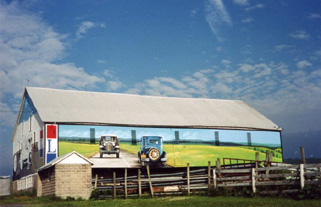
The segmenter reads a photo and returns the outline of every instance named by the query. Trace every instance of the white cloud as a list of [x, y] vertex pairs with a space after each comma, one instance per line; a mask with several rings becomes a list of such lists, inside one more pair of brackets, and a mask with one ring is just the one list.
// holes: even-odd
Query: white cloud
[[275, 50], [280, 51], [293, 48], [295, 47], [293, 45], [281, 44], [282, 45], [277, 45], [273, 48], [275, 48]]
[[97, 60], [97, 63], [101, 64], [105, 64], [107, 62], [104, 60]]
[[242, 66], [238, 69], [241, 71], [245, 73], [247, 73], [254, 70], [254, 67], [252, 65], [248, 64], [243, 64], [239, 65]]
[[95, 27], [98, 27], [105, 28], [105, 24], [101, 23], [96, 23], [88, 21], [83, 21], [80, 25], [76, 33], [76, 35], [78, 39], [84, 37], [82, 36], [88, 32], [88, 30], [89, 30]]
[[310, 13], [308, 17], [308, 18], [313, 19], [321, 19], [321, 15], [316, 13]]
[[312, 66], [312, 64], [306, 60], [302, 60], [302, 61], [297, 62], [296, 66], [297, 64], [297, 68], [302, 69], [307, 67]]
[[297, 30], [299, 31], [296, 31], [290, 34], [291, 37], [295, 39], [309, 39], [310, 37], [310, 36], [306, 31], [302, 30]]
[[249, 4], [248, 0], [233, 0], [234, 3], [238, 5], [244, 6], [249, 5]]
[[[0, 1], [0, 59], [0, 82], [0, 101], [6, 110], [17, 111], [18, 103], [21, 99], [22, 92], [25, 86], [32, 86], [67, 89], [75, 89], [94, 88], [100, 83], [104, 83], [105, 79], [97, 76], [88, 74], [83, 68], [77, 67], [72, 63], [64, 63], [56, 64], [55, 62], [63, 57], [67, 43], [64, 42], [65, 36], [55, 32], [53, 28], [44, 23], [41, 17], [27, 11], [22, 8], [16, 3], [12, 3], [8, 4]], [[6, 112], [6, 117], [0, 116], [1, 125], [13, 126], [12, 121], [15, 117], [14, 113]], [[15, 103], [6, 106], [8, 100]]]
[[107, 82], [108, 84], [108, 89], [112, 90], [110, 91], [115, 91], [123, 87], [123, 83], [121, 81], [117, 80], [113, 81], [109, 81]]
[[242, 20], [241, 21], [241, 22], [246, 23], [248, 23], [253, 22], [253, 18], [247, 18]]
[[249, 11], [257, 9], [261, 9], [265, 7], [265, 5], [263, 4], [256, 4], [256, 5], [249, 7], [248, 7], [244, 10]]
[[216, 37], [218, 41], [223, 41], [223, 38], [220, 37], [219, 32], [219, 31], [221, 27], [226, 25], [231, 26], [232, 24], [232, 22], [230, 16], [225, 7], [222, 1], [223, 0], [208, 0], [207, 3], [205, 11], [206, 15], [206, 20], [208, 23], [213, 33]]

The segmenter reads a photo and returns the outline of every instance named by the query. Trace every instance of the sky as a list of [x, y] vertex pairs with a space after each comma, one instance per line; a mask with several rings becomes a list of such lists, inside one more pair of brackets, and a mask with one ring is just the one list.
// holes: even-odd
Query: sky
[[[250, 0], [175, 0], [151, 1], [112, 0], [88, 1], [83, 0], [55, 1], [46, 0], [12, 1], [0, 0], [0, 130], [1, 134], [0, 157], [0, 165], [4, 166], [12, 156], [11, 136], [19, 109], [24, 87], [28, 86], [52, 88], [162, 96], [243, 100], [283, 128], [283, 134], [301, 133], [307, 137], [307, 132], [321, 132], [321, 0], [276, 0], [270, 1]], [[313, 145], [320, 148], [321, 142], [314, 139]], [[300, 142], [307, 143], [304, 137]]]

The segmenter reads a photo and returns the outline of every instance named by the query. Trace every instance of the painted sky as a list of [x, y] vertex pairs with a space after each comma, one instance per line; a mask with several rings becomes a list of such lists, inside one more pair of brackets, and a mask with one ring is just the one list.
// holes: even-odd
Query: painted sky
[[0, 116], [1, 148], [11, 148], [10, 139], [19, 108], [24, 87], [29, 86], [96, 91], [182, 97], [202, 97], [222, 99], [242, 99], [279, 125], [284, 128], [284, 132], [295, 133], [320, 130], [321, 112], [321, 0], [275, 0], [271, 1], [251, 0], [177, 0], [151, 1], [111, 0], [91, 1], [79, 0], [57, 1], [44, 0], [20, 1], [8, 1], [0, 0]]
[[[59, 125], [59, 137], [68, 138], [90, 138], [90, 129], [93, 128], [95, 129], [95, 138], [99, 139], [98, 138], [102, 135], [107, 134], [111, 135], [115, 135], [119, 138], [131, 139], [131, 130], [136, 130], [136, 137], [138, 140], [143, 136], [162, 136], [165, 141], [171, 141], [175, 140], [175, 131], [179, 131], [179, 140], [196, 140], [207, 141], [215, 142], [215, 132], [219, 132], [219, 139], [221, 142], [244, 143], [248, 143], [247, 134], [250, 131], [234, 130], [224, 130], [202, 129], [197, 129], [159, 128], [149, 128], [127, 127], [99, 126], [91, 126]], [[280, 133], [278, 132], [256, 131], [251, 131], [251, 137], [252, 143], [261, 144], [270, 144], [277, 145], [281, 146]]]

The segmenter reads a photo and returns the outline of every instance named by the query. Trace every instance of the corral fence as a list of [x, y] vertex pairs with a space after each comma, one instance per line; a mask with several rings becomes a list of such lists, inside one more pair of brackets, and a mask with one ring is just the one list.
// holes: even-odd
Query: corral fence
[[112, 177], [99, 177], [97, 173], [93, 181], [93, 188], [107, 193], [100, 195], [99, 199], [134, 196], [151, 195], [152, 197], [166, 195], [188, 195], [192, 193], [206, 192], [218, 192], [227, 188], [241, 187], [241, 186], [249, 188], [252, 193], [261, 194], [293, 193], [299, 191], [306, 185], [321, 185], [321, 164], [311, 164], [287, 165], [279, 163], [279, 166], [260, 167], [260, 165], [256, 164], [250, 168], [243, 168], [239, 169], [232, 166], [220, 166], [218, 161], [216, 167], [212, 167], [210, 161], [207, 168], [191, 168], [188, 163], [186, 168], [182, 168], [180, 172], [151, 174], [149, 166], [146, 166], [146, 169], [137, 169], [137, 175], [127, 176], [128, 169], [124, 169], [122, 175], [116, 175], [116, 171], [112, 171]]

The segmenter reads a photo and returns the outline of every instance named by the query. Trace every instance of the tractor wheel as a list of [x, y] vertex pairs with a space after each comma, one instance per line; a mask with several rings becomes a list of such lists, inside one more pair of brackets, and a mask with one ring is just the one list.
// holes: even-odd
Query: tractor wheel
[[148, 154], [148, 156], [150, 160], [155, 162], [156, 161], [160, 158], [160, 153], [158, 149], [154, 148], [150, 149], [150, 150]]

